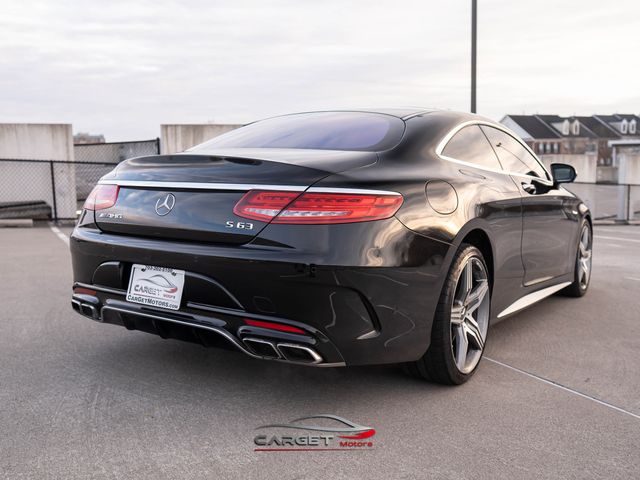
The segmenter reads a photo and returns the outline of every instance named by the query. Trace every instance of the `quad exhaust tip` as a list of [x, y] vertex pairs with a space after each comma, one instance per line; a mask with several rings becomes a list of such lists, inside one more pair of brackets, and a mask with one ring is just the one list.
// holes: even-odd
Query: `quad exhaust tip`
[[278, 343], [277, 348], [283, 357], [290, 361], [295, 362], [318, 364], [323, 361], [322, 357], [314, 350], [312, 348], [300, 345], [287, 343]]
[[99, 315], [97, 308], [93, 305], [89, 303], [80, 301], [76, 299], [71, 299], [72, 308], [77, 312], [94, 320], [99, 322], [101, 321]]
[[262, 357], [272, 359], [277, 359], [281, 357], [273, 342], [266, 340], [255, 338], [244, 338], [243, 341], [248, 348], [254, 353]]
[[285, 360], [291, 362], [300, 363], [317, 364], [322, 363], [323, 359], [315, 350], [309, 347], [301, 345], [289, 343], [277, 343], [263, 339], [251, 337], [241, 339], [251, 352], [264, 358]]

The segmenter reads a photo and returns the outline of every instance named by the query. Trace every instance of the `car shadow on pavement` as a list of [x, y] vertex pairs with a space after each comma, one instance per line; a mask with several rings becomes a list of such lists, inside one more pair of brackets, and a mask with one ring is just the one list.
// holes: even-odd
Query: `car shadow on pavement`
[[288, 403], [308, 403], [314, 399], [334, 398], [358, 402], [358, 398], [372, 400], [378, 395], [384, 395], [401, 389], [405, 395], [413, 391], [421, 396], [428, 392], [448, 391], [448, 387], [432, 384], [409, 376], [398, 365], [363, 366], [324, 368], [290, 365], [280, 362], [252, 359], [239, 352], [204, 347], [172, 340], [163, 340], [138, 332], [126, 332], [126, 336], [117, 337], [105, 342], [104, 338], [87, 353], [85, 368], [100, 368], [93, 374], [100, 375], [105, 383], [131, 388], [147, 395], [166, 395], [168, 391], [180, 397], [194, 395], [198, 397], [203, 396], [213, 399], [221, 397], [232, 398], [241, 404], [254, 405], [257, 397], [263, 402], [284, 401]]

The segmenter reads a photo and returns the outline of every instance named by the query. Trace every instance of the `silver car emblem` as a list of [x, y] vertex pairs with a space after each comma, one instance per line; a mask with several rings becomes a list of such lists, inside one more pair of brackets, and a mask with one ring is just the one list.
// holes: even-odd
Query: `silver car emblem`
[[163, 198], [159, 198], [156, 203], [155, 208], [155, 212], [160, 216], [164, 216], [171, 212], [175, 204], [175, 196], [170, 193]]

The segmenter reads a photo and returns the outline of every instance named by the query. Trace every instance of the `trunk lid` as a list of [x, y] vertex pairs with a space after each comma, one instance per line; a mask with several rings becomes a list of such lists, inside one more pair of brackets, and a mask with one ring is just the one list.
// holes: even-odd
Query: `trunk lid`
[[183, 154], [133, 158], [121, 163], [114, 171], [104, 177], [100, 182], [120, 185], [117, 201], [113, 207], [94, 212], [96, 223], [101, 230], [113, 233], [191, 241], [239, 244], [250, 242], [268, 223], [237, 217], [233, 212], [234, 207], [247, 191], [254, 189], [277, 190], [300, 192], [328, 175], [374, 163], [378, 157], [373, 152], [347, 152], [292, 149], [230, 149], [205, 155]]

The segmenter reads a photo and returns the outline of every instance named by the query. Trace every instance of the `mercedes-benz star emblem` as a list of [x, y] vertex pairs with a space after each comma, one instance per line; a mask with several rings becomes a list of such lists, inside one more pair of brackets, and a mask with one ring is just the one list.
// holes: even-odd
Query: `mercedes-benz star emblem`
[[171, 212], [171, 211], [175, 205], [175, 196], [170, 193], [163, 197], [159, 198], [156, 203], [155, 208], [155, 212], [160, 216], [164, 216]]

